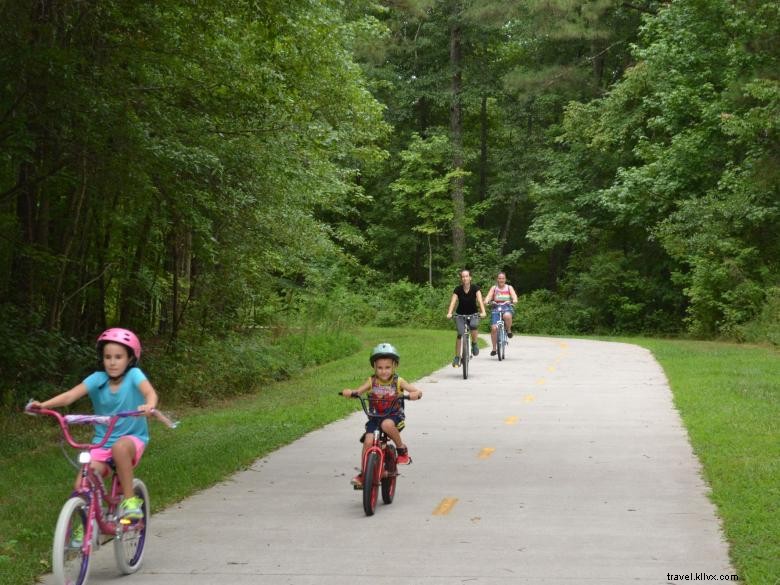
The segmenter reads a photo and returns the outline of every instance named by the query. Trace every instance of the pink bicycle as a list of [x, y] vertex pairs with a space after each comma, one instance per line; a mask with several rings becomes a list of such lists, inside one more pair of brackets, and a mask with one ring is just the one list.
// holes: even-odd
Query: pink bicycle
[[[120, 484], [115, 471], [111, 475], [110, 490], [106, 490], [103, 480], [90, 466], [91, 458], [90, 449], [104, 446], [119, 418], [144, 415], [141, 411], [122, 412], [112, 416], [86, 415], [73, 414], [65, 415], [53, 410], [32, 408], [28, 405], [25, 410], [28, 414], [49, 416], [56, 419], [63, 433], [64, 441], [73, 448], [80, 451], [77, 464], [65, 453], [69, 461], [80, 470], [79, 485], [62, 507], [56, 524], [52, 552], [52, 568], [56, 581], [62, 585], [83, 585], [87, 580], [92, 552], [113, 538], [116, 563], [120, 571], [125, 574], [132, 574], [141, 567], [150, 517], [150, 504], [149, 491], [142, 480], [134, 478], [132, 492], [143, 501], [143, 518], [136, 521], [118, 520], [117, 510], [123, 498]], [[101, 444], [78, 443], [71, 435], [68, 425], [108, 425]], [[177, 425], [157, 411], [153, 411], [156, 417], [172, 428]], [[107, 537], [103, 542], [101, 536]]]

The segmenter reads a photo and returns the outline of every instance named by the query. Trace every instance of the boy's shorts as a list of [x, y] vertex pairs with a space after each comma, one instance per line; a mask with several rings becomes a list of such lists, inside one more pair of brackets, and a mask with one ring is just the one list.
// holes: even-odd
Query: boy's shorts
[[366, 423], [365, 427], [366, 433], [373, 433], [377, 429], [378, 429], [381, 422], [387, 419], [393, 420], [397, 428], [400, 432], [404, 428], [405, 424], [405, 415], [402, 413], [397, 413], [393, 415], [383, 418], [372, 418]]
[[[135, 444], [135, 456], [132, 461], [133, 467], [137, 466], [145, 449], [146, 444], [138, 437], [131, 435], [126, 435], [122, 438], [128, 438]], [[112, 459], [112, 453], [111, 448], [94, 448], [89, 451], [93, 461], [96, 461], [105, 463]]]
[[514, 310], [511, 304], [505, 306], [500, 306], [493, 309], [491, 313], [491, 325], [495, 325], [503, 317], [503, 313], [507, 312], [514, 315]]

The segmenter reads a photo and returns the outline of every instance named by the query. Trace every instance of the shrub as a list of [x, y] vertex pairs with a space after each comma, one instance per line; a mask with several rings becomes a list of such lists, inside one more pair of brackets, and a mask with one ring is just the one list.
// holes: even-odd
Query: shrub
[[765, 301], [759, 314], [752, 320], [735, 328], [738, 333], [740, 338], [746, 341], [756, 343], [764, 343], [768, 342], [776, 346], [780, 346], [780, 287], [776, 286], [768, 289]]

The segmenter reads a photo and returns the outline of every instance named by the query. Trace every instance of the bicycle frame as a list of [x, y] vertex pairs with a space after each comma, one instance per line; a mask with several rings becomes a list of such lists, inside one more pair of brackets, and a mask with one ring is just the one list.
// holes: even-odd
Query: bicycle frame
[[499, 317], [496, 323], [490, 327], [495, 327], [496, 347], [498, 360], [501, 361], [505, 358], [505, 349], [508, 342], [507, 340], [506, 327], [503, 317], [504, 313], [509, 312], [494, 305], [490, 312], [493, 314], [498, 314]]
[[[123, 490], [115, 469], [111, 472], [111, 488], [107, 493], [103, 479], [92, 467], [91, 449], [105, 447], [117, 423], [121, 418], [151, 414], [173, 429], [178, 425], [156, 410], [122, 412], [111, 416], [89, 415], [63, 415], [53, 410], [31, 407], [29, 403], [25, 409], [28, 414], [50, 416], [57, 420], [65, 441], [73, 448], [79, 450], [78, 465], [72, 462], [79, 470], [79, 477], [76, 488], [61, 509], [56, 525], [52, 550], [52, 569], [57, 582], [66, 585], [84, 585], [88, 576], [92, 549], [100, 547], [99, 535], [113, 537], [116, 563], [120, 571], [125, 574], [135, 573], [141, 566], [148, 528], [150, 510], [149, 493], [143, 481], [134, 476], [131, 488], [134, 496], [142, 501], [142, 514], [139, 520], [117, 519], [117, 509], [123, 498]], [[70, 433], [69, 425], [87, 425], [106, 425], [106, 430], [101, 441], [95, 444], [77, 442]]]
[[[87, 505], [87, 516], [82, 551], [87, 555], [91, 553], [93, 542], [100, 546], [94, 531], [96, 526], [100, 534], [115, 535], [122, 528], [114, 519], [116, 509], [122, 498], [121, 488], [115, 471], [111, 472], [111, 492], [107, 492], [104, 481], [91, 466], [90, 450], [103, 447], [107, 442], [116, 424], [121, 418], [144, 415], [143, 411], [128, 411], [111, 416], [89, 415], [63, 415], [57, 411], [46, 409], [27, 409], [28, 413], [53, 417], [58, 423], [68, 445], [80, 451], [78, 458], [80, 474], [79, 485], [71, 495], [83, 498]], [[76, 442], [69, 430], [69, 425], [88, 425], [107, 425], [107, 429], [101, 442], [96, 444]], [[106, 509], [104, 514], [103, 505]]]
[[464, 379], [468, 379], [468, 367], [470, 358], [472, 355], [471, 347], [472, 343], [470, 323], [472, 319], [479, 317], [478, 313], [467, 315], [463, 315], [457, 314], [453, 316], [456, 319], [462, 320], [464, 324], [464, 333], [460, 340], [461, 345], [460, 349], [462, 374]]

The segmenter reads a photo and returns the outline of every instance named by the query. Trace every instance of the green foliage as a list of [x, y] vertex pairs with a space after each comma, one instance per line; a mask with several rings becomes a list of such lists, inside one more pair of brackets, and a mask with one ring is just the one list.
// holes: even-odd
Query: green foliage
[[166, 403], [198, 405], [256, 392], [265, 385], [288, 378], [305, 368], [317, 365], [356, 351], [360, 344], [355, 335], [325, 326], [315, 326], [301, 331], [287, 331], [262, 328], [218, 338], [202, 340], [196, 344], [181, 340], [172, 348], [146, 359], [144, 365], [148, 375]]
[[[6, 412], [23, 406], [27, 400], [51, 395], [59, 390], [75, 385], [96, 361], [95, 345], [85, 345], [72, 338], [68, 338], [61, 334], [48, 332], [40, 326], [40, 319], [33, 315], [23, 314], [14, 306], [3, 303], [0, 307], [0, 389], [0, 410]], [[19, 335], [20, 330], [27, 333], [23, 336]]]
[[418, 285], [404, 280], [388, 284], [380, 293], [367, 300], [376, 314], [371, 323], [380, 326], [389, 327], [406, 326], [417, 326], [430, 329], [446, 327], [446, 308], [452, 293], [440, 288], [434, 288], [428, 285]]
[[738, 338], [747, 342], [754, 343], [765, 343], [767, 341], [775, 346], [780, 346], [780, 287], [772, 287], [766, 293], [766, 299], [759, 313], [751, 320], [743, 324], [736, 327], [736, 333]]
[[621, 330], [674, 330], [682, 317], [690, 333], [707, 337], [722, 335], [740, 337], [741, 325], [754, 319], [763, 305], [767, 288], [777, 283], [779, 251], [777, 238], [766, 237], [778, 227], [777, 118], [778, 111], [777, 84], [767, 72], [777, 69], [779, 52], [766, 44], [772, 31], [780, 30], [780, 19], [774, 3], [762, 2], [741, 8], [731, 2], [669, 4], [646, 20], [634, 53], [638, 61], [602, 98], [568, 105], [558, 140], [565, 152], [550, 154], [551, 165], [532, 190], [537, 209], [528, 237], [547, 251], [564, 253], [565, 267], [557, 272], [562, 294], [591, 309], [594, 327], [606, 326]]
[[433, 134], [425, 139], [413, 132], [408, 148], [398, 155], [403, 162], [399, 177], [389, 186], [397, 196], [392, 203], [399, 208], [410, 210], [418, 220], [415, 225], [409, 226], [413, 230], [429, 236], [444, 233], [446, 226], [454, 219], [449, 193], [451, 182], [457, 176], [463, 176], [463, 170], [451, 169], [449, 160], [450, 146], [448, 138], [441, 134]]
[[526, 295], [520, 295], [513, 322], [513, 330], [527, 334], [560, 335], [587, 331], [590, 324], [590, 316], [586, 307], [578, 307], [547, 290], [541, 289]]

